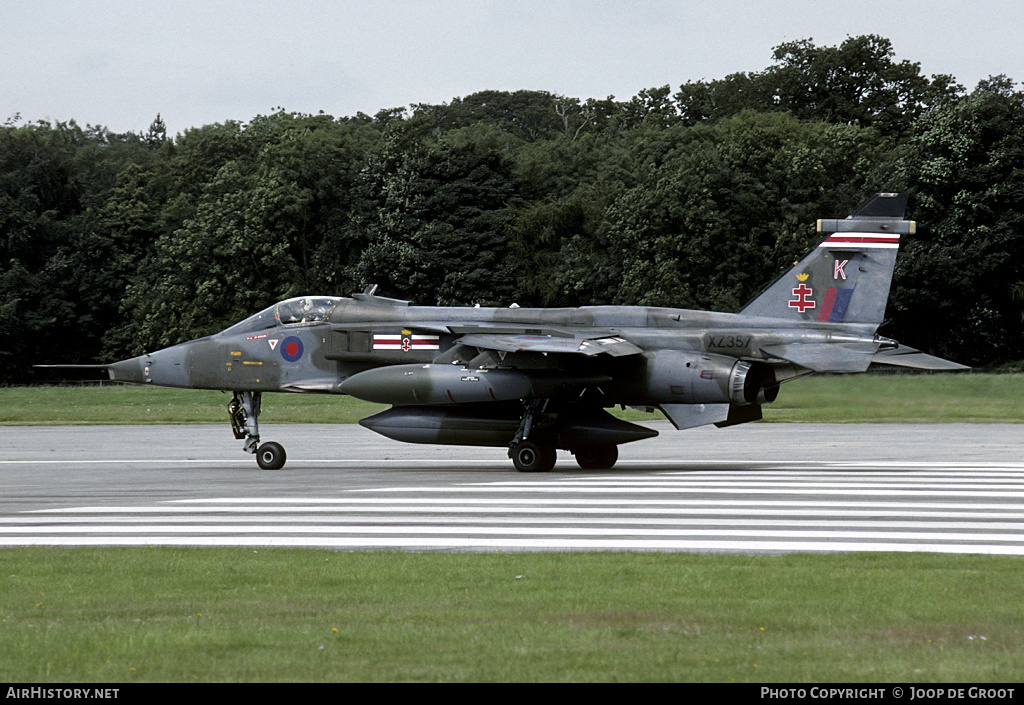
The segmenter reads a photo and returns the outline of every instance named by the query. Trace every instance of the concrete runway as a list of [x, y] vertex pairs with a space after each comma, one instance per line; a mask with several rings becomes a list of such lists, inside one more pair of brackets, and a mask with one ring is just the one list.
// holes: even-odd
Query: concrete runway
[[261, 471], [226, 426], [0, 427], [0, 545], [198, 545], [311, 546], [347, 549], [461, 550], [466, 551], [603, 550], [725, 552], [917, 551], [1024, 555], [1024, 426], [1007, 424], [879, 425], [754, 424], [727, 429], [701, 428], [677, 433], [665, 422], [654, 422], [659, 438], [622, 446], [618, 465], [607, 471], [581, 471], [568, 453], [561, 453], [554, 472], [518, 474], [502, 449], [405, 445], [390, 441], [354, 425], [263, 425], [263, 439], [283, 443], [290, 459], [282, 471]]

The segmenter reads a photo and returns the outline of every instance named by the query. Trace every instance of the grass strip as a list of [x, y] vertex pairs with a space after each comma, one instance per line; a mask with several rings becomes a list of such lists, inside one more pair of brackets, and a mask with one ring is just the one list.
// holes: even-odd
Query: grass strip
[[[231, 400], [231, 394], [218, 391], [179, 389], [111, 384], [98, 385], [80, 385], [0, 388], [0, 425], [98, 425], [193, 424], [228, 423], [227, 405]], [[263, 395], [261, 420], [274, 423], [352, 423], [388, 407], [361, 401], [345, 395], [295, 394], [276, 393]]]
[[1012, 682], [1024, 671], [1024, 613], [1019, 609], [1024, 563], [1016, 558], [914, 554], [866, 554], [751, 556], [633, 553], [459, 554], [232, 548], [30, 548], [0, 549], [0, 628], [3, 634], [0, 671], [8, 682], [512, 681], [905, 682]]
[[[783, 385], [778, 401], [763, 408], [766, 422], [855, 422], [859, 423], [924, 422], [1024, 422], [1024, 374], [962, 374], [919, 374], [826, 375], [804, 378]], [[215, 391], [108, 385], [98, 386], [0, 387], [0, 425], [149, 424], [227, 423], [226, 407], [231, 395]], [[267, 394], [263, 396], [263, 420], [274, 423], [351, 423], [387, 407], [339, 395]], [[639, 421], [661, 419], [660, 413], [650, 414], [630, 410], [615, 412], [625, 419]]]

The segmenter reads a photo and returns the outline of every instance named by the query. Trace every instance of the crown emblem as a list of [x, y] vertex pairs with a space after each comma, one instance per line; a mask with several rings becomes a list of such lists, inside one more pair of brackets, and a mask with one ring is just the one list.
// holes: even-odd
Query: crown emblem
[[803, 282], [807, 280], [809, 276], [809, 274], [805, 273], [801, 273], [796, 275], [798, 280], [801, 282]]

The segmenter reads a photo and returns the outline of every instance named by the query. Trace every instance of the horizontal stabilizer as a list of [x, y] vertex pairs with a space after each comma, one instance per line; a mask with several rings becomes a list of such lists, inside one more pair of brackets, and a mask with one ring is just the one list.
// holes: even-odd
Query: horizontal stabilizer
[[872, 362], [880, 364], [899, 366], [917, 369], [940, 371], [948, 371], [967, 370], [971, 368], [955, 362], [930, 355], [909, 347], [901, 346], [898, 348], [885, 350], [878, 353], [872, 358]]
[[868, 346], [864, 349], [833, 343], [792, 343], [766, 346], [761, 349], [765, 354], [788, 361], [815, 372], [865, 372], [873, 360], [877, 345]]

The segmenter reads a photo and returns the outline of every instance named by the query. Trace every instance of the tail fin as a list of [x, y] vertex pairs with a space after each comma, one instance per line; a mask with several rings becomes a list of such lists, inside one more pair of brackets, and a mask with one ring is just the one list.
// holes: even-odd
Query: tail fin
[[907, 194], [878, 193], [843, 220], [818, 220], [818, 232], [829, 234], [819, 245], [740, 310], [741, 314], [797, 321], [880, 324], [883, 320], [901, 234], [914, 234], [915, 222], [903, 220], [908, 198]]

